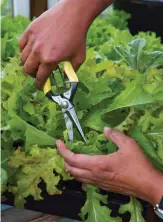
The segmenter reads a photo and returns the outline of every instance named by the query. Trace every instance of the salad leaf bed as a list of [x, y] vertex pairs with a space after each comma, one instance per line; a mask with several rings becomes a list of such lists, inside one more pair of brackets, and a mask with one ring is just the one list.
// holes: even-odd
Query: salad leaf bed
[[[18, 39], [24, 30], [30, 22], [27, 18], [20, 16], [15, 17], [14, 19], [4, 15], [1, 19], [2, 26], [1, 35], [2, 48], [1, 46], [2, 61], [1, 68], [1, 110], [2, 114], [1, 127], [1, 138], [2, 142], [1, 155], [1, 174], [2, 196], [5, 191], [13, 192], [15, 198], [15, 206], [19, 207], [23, 207], [28, 196], [32, 196], [36, 200], [42, 200], [41, 191], [39, 185], [42, 180], [46, 185], [46, 191], [51, 195], [60, 194], [62, 191], [57, 186], [61, 180], [67, 181], [73, 179], [64, 168], [64, 161], [58, 153], [56, 148], [55, 141], [59, 138], [64, 140], [69, 148], [76, 153], [82, 153], [92, 155], [100, 154], [102, 155], [117, 151], [117, 147], [109, 141], [107, 141], [103, 135], [103, 129], [105, 125], [121, 131], [135, 139], [141, 148], [151, 161], [159, 170], [163, 171], [163, 46], [159, 38], [153, 33], [145, 33], [141, 32], [134, 36], [131, 35], [127, 27], [127, 19], [131, 16], [124, 12], [118, 11], [114, 11], [107, 18], [98, 17], [89, 30], [87, 42], [87, 59], [78, 72], [78, 75], [80, 83], [74, 101], [78, 117], [80, 121], [87, 139], [87, 144], [83, 143], [76, 130], [74, 143], [70, 143], [67, 138], [67, 132], [65, 128], [63, 116], [59, 107], [47, 99], [43, 93], [34, 88], [33, 79], [25, 74], [21, 65], [18, 47]], [[88, 222], [118, 222], [122, 220], [118, 217], [116, 218], [111, 216], [111, 209], [105, 206], [109, 198], [99, 193], [99, 187], [87, 185], [87, 200], [81, 211], [80, 215], [83, 221]], [[119, 210], [120, 215], [130, 211], [131, 217], [130, 221], [141, 222], [145, 221], [142, 215], [142, 206], [136, 198], [130, 197], [129, 203], [122, 205]]]

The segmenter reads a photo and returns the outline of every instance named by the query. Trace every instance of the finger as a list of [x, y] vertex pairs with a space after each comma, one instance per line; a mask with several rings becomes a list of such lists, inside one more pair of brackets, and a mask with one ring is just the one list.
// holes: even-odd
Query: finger
[[23, 50], [21, 56], [21, 60], [24, 64], [32, 51], [33, 42], [32, 44], [32, 42], [28, 42], [28, 43]]
[[22, 52], [26, 45], [27, 45], [28, 41], [28, 35], [29, 37], [28, 32], [26, 29], [25, 31], [20, 38], [19, 43], [19, 48], [21, 52]]
[[92, 174], [89, 170], [85, 169], [83, 169], [72, 166], [65, 162], [65, 167], [68, 171], [69, 173], [75, 177], [81, 177], [87, 179], [92, 179], [93, 175]]
[[[80, 182], [84, 183], [85, 184], [94, 184], [95, 186], [95, 181], [89, 179], [81, 178], [82, 177], [78, 178], [76, 177], [75, 179]], [[83, 186], [82, 188], [85, 192], [87, 190], [83, 189]]]
[[87, 190], [87, 183], [83, 182], [82, 186], [82, 190], [86, 192]]
[[113, 130], [110, 128], [105, 127], [104, 130], [104, 135], [119, 147], [119, 149], [123, 149], [132, 148], [130, 147], [136, 144], [137, 145], [135, 141], [131, 138], [125, 135], [119, 131], [115, 130]]
[[111, 192], [111, 190], [115, 192], [121, 192], [122, 193], [124, 191], [128, 191], [128, 190], [132, 191], [130, 188], [128, 189], [120, 185], [116, 185], [112, 183], [107, 183], [99, 182], [98, 185], [99, 187], [106, 190], [110, 190]]
[[98, 162], [101, 161], [101, 157], [104, 157], [102, 156], [97, 156], [99, 155], [93, 156], [91, 156], [83, 154], [75, 154], [69, 150], [68, 150], [66, 146], [61, 140], [57, 140], [57, 146], [60, 153], [65, 160], [68, 164], [78, 168], [87, 169], [92, 171], [92, 167], [93, 168], [97, 167]]
[[135, 196], [135, 192], [133, 191], [124, 189], [119, 187], [120, 188], [116, 188], [112, 186], [109, 186], [105, 187], [107, 186], [98, 185], [100, 188], [106, 191], [120, 194], [126, 195]]
[[71, 60], [71, 63], [75, 71], [77, 71], [84, 62], [85, 60], [85, 53], [86, 55], [85, 51], [84, 49], [84, 51], [75, 57]]
[[130, 190], [134, 192], [134, 190], [132, 190], [132, 188], [128, 186], [124, 186], [119, 183], [115, 183], [115, 181], [113, 181], [107, 182], [109, 181], [105, 182], [103, 179], [103, 181], [99, 181], [99, 183], [97, 180], [98, 185], [101, 187], [107, 187], [105, 188], [109, 187], [112, 188], [110, 187], [117, 189], [126, 190]]
[[71, 59], [71, 63], [75, 71], [77, 71], [80, 67], [82, 64], [82, 62], [81, 62], [76, 59], [72, 60]]
[[53, 70], [55, 67], [51, 65], [40, 64], [38, 71], [36, 75], [36, 77], [35, 84], [36, 88], [42, 89], [47, 79], [51, 74]]
[[36, 77], [36, 74], [39, 68], [40, 63], [39, 62], [38, 57], [33, 53], [31, 53], [26, 61], [24, 65], [24, 71], [30, 75], [34, 77]]
[[121, 193], [122, 194], [124, 190], [118, 187], [117, 189], [117, 187], [109, 186], [110, 185], [107, 186], [98, 184], [99, 187], [104, 190], [117, 193]]

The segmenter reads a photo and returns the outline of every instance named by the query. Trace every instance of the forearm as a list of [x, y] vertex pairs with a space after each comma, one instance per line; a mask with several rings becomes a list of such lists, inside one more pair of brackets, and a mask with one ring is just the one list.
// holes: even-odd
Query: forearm
[[113, 0], [61, 0], [62, 4], [66, 4], [65, 5], [70, 12], [71, 13], [74, 15], [74, 19], [81, 24], [82, 23], [81, 29], [82, 28], [87, 32], [88, 29], [96, 17], [103, 11], [111, 4], [115, 1]]

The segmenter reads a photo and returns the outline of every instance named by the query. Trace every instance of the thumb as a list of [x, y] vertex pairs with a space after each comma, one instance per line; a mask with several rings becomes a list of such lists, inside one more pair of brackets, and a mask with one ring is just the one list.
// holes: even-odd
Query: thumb
[[115, 144], [117, 145], [119, 149], [124, 149], [124, 148], [126, 149], [130, 143], [132, 143], [133, 140], [119, 131], [115, 130], [110, 129], [112, 128], [105, 127], [104, 130], [104, 135], [109, 139]]

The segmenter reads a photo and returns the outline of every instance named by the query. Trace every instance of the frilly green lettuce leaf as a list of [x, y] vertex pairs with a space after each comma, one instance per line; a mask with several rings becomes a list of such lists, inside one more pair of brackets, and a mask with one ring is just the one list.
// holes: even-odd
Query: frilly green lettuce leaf
[[147, 155], [151, 160], [154, 165], [162, 171], [163, 171], [163, 163], [161, 159], [158, 155], [152, 143], [148, 137], [147, 137], [142, 133], [138, 127], [134, 127], [131, 132], [131, 134], [130, 134], [133, 139], [139, 144], [141, 148]]
[[[49, 148], [41, 149], [37, 146], [33, 146], [28, 154], [26, 155], [18, 149], [10, 158], [9, 163], [9, 167], [16, 171], [16, 176], [14, 173], [13, 177], [16, 177], [16, 184], [11, 185], [9, 190], [14, 193], [15, 197], [15, 205], [20, 208], [23, 207], [26, 200], [24, 199], [30, 195], [36, 200], [42, 200], [41, 192], [41, 188], [38, 186], [42, 179], [46, 184], [46, 190], [50, 195], [59, 194], [63, 192], [56, 187], [61, 179], [68, 180], [72, 179], [69, 174], [64, 168], [64, 161], [58, 153], [57, 149], [51, 149]], [[54, 170], [58, 174], [56, 175], [54, 174]]]
[[140, 203], [136, 198], [132, 197], [130, 197], [130, 202], [127, 204], [121, 205], [119, 211], [122, 214], [126, 212], [126, 211], [130, 213], [131, 215], [130, 221], [128, 222], [145, 222], [145, 221], [142, 215], [142, 211], [143, 211], [142, 207]]
[[142, 56], [143, 48], [144, 48], [146, 44], [146, 40], [142, 38], [138, 38], [138, 39], [133, 40], [130, 42], [128, 44], [126, 48], [126, 49], [120, 46], [116, 46], [114, 47], [116, 51], [123, 60], [133, 69], [139, 70], [139, 63]]
[[[120, 32], [125, 31], [127, 27], [127, 21], [130, 17], [130, 15], [125, 12], [121, 11], [118, 11], [114, 10], [114, 11], [107, 16], [108, 17], [102, 18], [98, 17], [93, 23], [92, 26], [91, 26], [87, 36], [87, 46], [90, 47], [95, 47], [105, 43], [107, 41], [111, 38], [113, 39], [112, 35], [115, 35], [115, 32], [119, 31]], [[119, 38], [119, 40], [120, 42], [121, 38]], [[118, 38], [116, 38], [117, 39], [118, 41]], [[122, 35], [120, 36], [122, 37]]]
[[135, 39], [128, 43], [127, 47], [117, 46], [114, 47], [115, 50], [119, 55], [124, 62], [133, 69], [135, 69], [141, 72], [143, 72], [148, 69], [151, 68], [163, 67], [163, 51], [154, 51], [149, 53], [144, 51], [145, 45], [146, 47], [147, 41], [143, 38], [137, 38], [139, 39]]
[[102, 195], [96, 190], [99, 189], [95, 186], [88, 185], [87, 188], [87, 199], [85, 205], [82, 207], [80, 215], [83, 221], [88, 222], [111, 222], [109, 221], [116, 222], [121, 222], [121, 219], [117, 217], [118, 218], [114, 218], [110, 216], [111, 211], [108, 207], [100, 205], [103, 204], [107, 204], [107, 196]]
[[0, 176], [1, 180], [1, 193], [3, 194], [7, 189], [8, 176], [6, 170], [2, 168], [1, 169], [1, 178]]
[[8, 123], [10, 127], [10, 130], [14, 131], [15, 130], [23, 134], [25, 138], [25, 145], [26, 149], [29, 149], [31, 145], [35, 145], [37, 144], [39, 146], [55, 146], [56, 142], [56, 140], [52, 137], [45, 133], [46, 132], [41, 131], [34, 127], [24, 121], [18, 116], [14, 113], [10, 112], [9, 115], [11, 118], [11, 119]]
[[135, 78], [138, 78], [134, 80], [127, 84], [126, 89], [121, 92], [115, 99], [113, 103], [109, 105], [107, 111], [105, 112], [109, 112], [120, 108], [128, 107], [132, 107], [138, 105], [146, 104], [154, 102], [155, 100], [152, 96], [143, 90], [143, 81], [146, 81], [140, 76], [139, 76]]
[[148, 32], [140, 32], [136, 35], [132, 37], [135, 39], [136, 37], [136, 39], [138, 38], [142, 38], [146, 39], [147, 43], [144, 49], [145, 49], [145, 51], [150, 53], [151, 52], [158, 50], [163, 50], [163, 45], [161, 43], [161, 37], [157, 36], [156, 33], [152, 32], [148, 31], [150, 32], [146, 31]]

